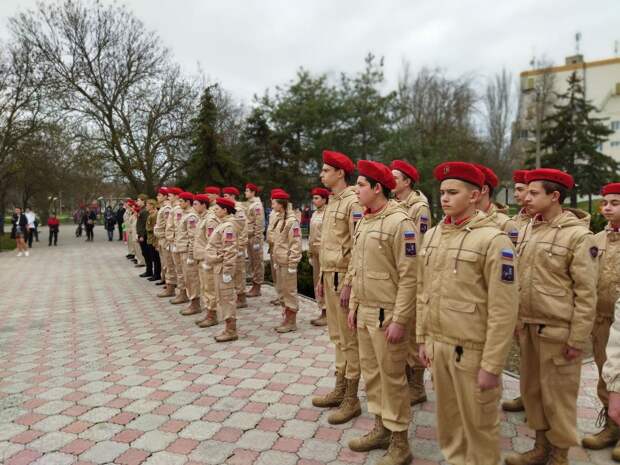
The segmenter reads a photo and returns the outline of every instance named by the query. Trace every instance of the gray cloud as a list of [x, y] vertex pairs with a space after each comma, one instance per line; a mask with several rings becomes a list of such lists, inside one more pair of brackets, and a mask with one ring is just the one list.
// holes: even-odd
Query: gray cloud
[[[581, 1], [522, 0], [515, 2], [448, 0], [385, 0], [381, 2], [362, 0], [262, 1], [240, 0], [213, 1], [199, 0], [126, 0], [126, 4], [149, 28], [158, 32], [177, 60], [188, 73], [196, 72], [198, 62], [207, 76], [222, 83], [235, 97], [248, 103], [253, 94], [291, 79], [300, 65], [315, 72], [327, 72], [337, 76], [341, 71], [352, 72], [361, 69], [364, 55], [369, 51], [385, 58], [388, 82], [395, 83], [404, 61], [409, 61], [414, 70], [424, 66], [445, 68], [451, 75], [468, 74], [484, 77], [505, 67], [515, 74], [526, 68], [534, 53], [538, 56], [546, 55], [557, 64], [574, 52], [574, 33], [581, 30], [583, 36], [582, 51], [588, 60], [608, 58], [613, 55], [614, 40], [620, 40], [617, 26], [620, 15], [617, 0]], [[6, 35], [6, 18], [35, 4], [35, 0], [1, 0], [0, 17], [4, 20], [1, 35]]]

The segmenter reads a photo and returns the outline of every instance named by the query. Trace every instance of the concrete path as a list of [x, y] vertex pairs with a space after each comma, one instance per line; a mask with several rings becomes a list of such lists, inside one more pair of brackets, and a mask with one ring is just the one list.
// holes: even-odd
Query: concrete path
[[[96, 227], [94, 244], [73, 237], [73, 228], [63, 227], [59, 247], [48, 248], [46, 230], [27, 259], [9, 251], [0, 255], [0, 463], [11, 465], [32, 463], [49, 465], [80, 464], [166, 465], [231, 464], [266, 465], [373, 464], [382, 453], [360, 454], [346, 448], [347, 441], [373, 427], [368, 413], [345, 426], [330, 426], [327, 421], [327, 412], [313, 408], [310, 400], [313, 394], [326, 392], [333, 383], [332, 353], [325, 328], [315, 328], [308, 323], [317, 314], [314, 302], [302, 301], [298, 332], [279, 336], [273, 329], [280, 320], [280, 311], [267, 303], [275, 295], [271, 287], [239, 314], [240, 340], [226, 345], [215, 344], [212, 336], [220, 328], [200, 329], [193, 324], [194, 317], [180, 317], [179, 308], [155, 296], [160, 288], [136, 276], [142, 271], [125, 260], [126, 248], [122, 243], [106, 241], [102, 227]], [[415, 410], [409, 437], [417, 465], [439, 464], [442, 458], [435, 439], [434, 395], [428, 379], [429, 402]], [[596, 373], [592, 363], [584, 366], [578, 423], [582, 432], [592, 431], [599, 406], [595, 395]], [[523, 414], [503, 416], [501, 447], [520, 451], [532, 446], [532, 434], [523, 423]], [[578, 448], [571, 451], [572, 464], [610, 464], [609, 450], [587, 454]], [[505, 377], [505, 397], [515, 396], [518, 386], [516, 380]]]

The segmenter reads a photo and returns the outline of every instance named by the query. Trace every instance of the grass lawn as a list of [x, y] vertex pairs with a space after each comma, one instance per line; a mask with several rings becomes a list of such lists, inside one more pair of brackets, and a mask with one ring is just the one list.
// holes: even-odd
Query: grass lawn
[[7, 233], [3, 235], [0, 235], [0, 251], [10, 251], [15, 249], [16, 245], [15, 240], [10, 238], [10, 235], [11, 234]]

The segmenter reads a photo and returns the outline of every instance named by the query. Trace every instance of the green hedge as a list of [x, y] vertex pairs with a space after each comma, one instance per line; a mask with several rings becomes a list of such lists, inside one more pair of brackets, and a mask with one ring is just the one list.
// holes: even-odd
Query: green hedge
[[[307, 252], [303, 252], [302, 259], [298, 266], [298, 293], [311, 298], [315, 298], [313, 281], [312, 268], [308, 259]], [[273, 278], [271, 274], [271, 270], [270, 261], [265, 261], [265, 281], [272, 282], [273, 284]]]
[[0, 235], [0, 251], [10, 250], [14, 250], [16, 248], [16, 244], [15, 240], [10, 238], [10, 234], [3, 234], [5, 235]]

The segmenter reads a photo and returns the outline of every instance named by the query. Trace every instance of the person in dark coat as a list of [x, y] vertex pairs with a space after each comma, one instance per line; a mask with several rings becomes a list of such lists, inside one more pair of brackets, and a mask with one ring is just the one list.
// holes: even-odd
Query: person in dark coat
[[116, 211], [116, 224], [118, 225], [119, 237], [119, 241], [123, 241], [123, 231], [124, 217], [126, 210], [123, 204], [121, 204]]
[[107, 206], [104, 215], [104, 226], [107, 232], [109, 241], [113, 241], [113, 237], [115, 228], [115, 225], [117, 220], [116, 216], [112, 210], [111, 206]]
[[87, 236], [87, 241], [94, 241], [94, 230], [96, 219], [96, 214], [94, 210], [89, 207], [87, 207], [84, 213], [83, 218], [83, 223], [85, 227]]
[[12, 223], [11, 238], [16, 240], [16, 244], [18, 252], [18, 256], [29, 256], [29, 253], [25, 238], [28, 233], [28, 219], [22, 211], [20, 207], [16, 207], [12, 219]]
[[60, 224], [59, 220], [55, 214], [51, 214], [47, 221], [49, 232], [49, 242], [48, 246], [52, 246], [52, 241], [55, 247], [57, 245], [59, 230], [59, 224]]

